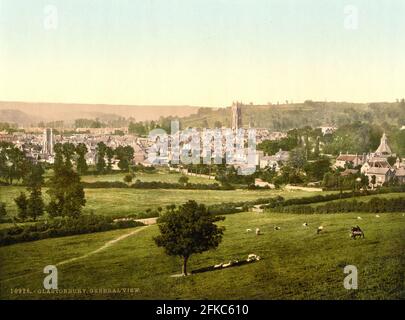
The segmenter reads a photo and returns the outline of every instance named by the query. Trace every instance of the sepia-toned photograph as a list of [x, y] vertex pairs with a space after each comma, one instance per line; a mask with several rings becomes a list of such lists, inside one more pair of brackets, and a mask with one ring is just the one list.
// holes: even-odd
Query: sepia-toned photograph
[[[109, 300], [160, 301], [150, 312], [161, 319], [224, 316], [246, 317], [254, 310], [247, 301], [302, 300], [405, 300], [405, 1], [401, 0], [49, 0], [0, 0], [0, 300]], [[222, 301], [219, 305], [199, 303], [198, 310], [181, 301]]]

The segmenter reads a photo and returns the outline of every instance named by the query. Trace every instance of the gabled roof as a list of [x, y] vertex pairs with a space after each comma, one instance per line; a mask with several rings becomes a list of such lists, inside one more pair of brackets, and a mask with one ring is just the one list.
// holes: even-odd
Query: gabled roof
[[371, 167], [366, 173], [368, 175], [374, 175], [372, 174], [379, 175], [386, 175], [390, 170], [390, 168]]
[[404, 177], [405, 175], [405, 168], [401, 167], [398, 169], [396, 169], [395, 174], [395, 176], [400, 177]]

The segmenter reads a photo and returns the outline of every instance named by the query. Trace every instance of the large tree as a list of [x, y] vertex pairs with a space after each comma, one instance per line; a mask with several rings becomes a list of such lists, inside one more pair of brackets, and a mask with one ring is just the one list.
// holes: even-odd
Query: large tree
[[83, 143], [79, 143], [76, 147], [76, 152], [78, 156], [77, 159], [76, 167], [77, 171], [80, 175], [86, 174], [88, 170], [88, 166], [85, 157], [88, 151], [88, 150], [85, 144]]
[[129, 166], [134, 156], [134, 149], [130, 146], [120, 146], [115, 149], [115, 153], [118, 160], [119, 160], [118, 165], [119, 168], [123, 171], [127, 171], [129, 170]]
[[96, 168], [98, 173], [104, 173], [106, 169], [106, 165], [105, 158], [108, 146], [103, 142], [99, 142], [97, 145], [96, 152], [96, 157], [97, 159], [96, 164]]
[[51, 200], [47, 207], [48, 213], [52, 216], [69, 216], [76, 217], [80, 215], [82, 208], [86, 202], [83, 186], [80, 180], [80, 176], [73, 170], [70, 159], [70, 146], [55, 149], [55, 158], [58, 158], [58, 162], [55, 162], [54, 167], [54, 174], [50, 179], [49, 184], [50, 186], [48, 192], [51, 196]]
[[307, 162], [304, 166], [304, 170], [307, 176], [307, 179], [311, 181], [321, 181], [324, 177], [325, 174], [331, 170], [330, 168], [331, 164], [330, 163], [330, 159], [326, 157], [320, 157], [320, 158], [316, 160], [311, 162]]
[[168, 211], [158, 220], [160, 233], [154, 240], [157, 246], [164, 248], [166, 253], [169, 255], [182, 257], [183, 261], [183, 275], [187, 275], [187, 264], [188, 260], [192, 254], [201, 253], [208, 250], [217, 248], [223, 237], [224, 227], [219, 227], [214, 223], [225, 219], [223, 217], [215, 216], [209, 212], [203, 204], [198, 204], [194, 201], [189, 201], [176, 210]]
[[113, 148], [109, 147], [106, 148], [107, 164], [107, 171], [110, 172], [112, 171], [112, 167], [113, 161], [115, 154], [115, 152]]
[[27, 190], [31, 193], [30, 194], [27, 204], [27, 213], [28, 217], [32, 218], [35, 220], [44, 213], [44, 201], [43, 201], [41, 189], [44, 182], [43, 173], [44, 175], [44, 170], [40, 164], [34, 164], [30, 166], [29, 173], [25, 178], [25, 182], [27, 186]]
[[22, 220], [25, 220], [28, 216], [27, 208], [28, 206], [28, 201], [25, 193], [23, 192], [21, 192], [19, 196], [16, 198], [14, 200], [17, 206], [18, 212], [18, 218]]
[[19, 180], [23, 178], [27, 170], [27, 166], [28, 162], [23, 151], [22, 151], [10, 143], [4, 142], [0, 142], [0, 177], [6, 180], [9, 184], [13, 184], [13, 180]]

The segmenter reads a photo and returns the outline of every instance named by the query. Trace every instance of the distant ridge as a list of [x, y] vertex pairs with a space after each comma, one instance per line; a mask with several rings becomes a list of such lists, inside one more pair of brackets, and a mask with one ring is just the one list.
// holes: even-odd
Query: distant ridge
[[10, 122], [22, 124], [33, 124], [42, 121], [50, 121], [63, 120], [66, 122], [70, 122], [80, 118], [97, 118], [107, 120], [112, 120], [121, 117], [129, 118], [132, 117], [137, 121], [154, 120], [158, 120], [161, 116], [165, 117], [169, 116], [186, 117], [191, 115], [197, 112], [199, 107], [195, 106], [152, 106], [130, 105], [89, 104], [67, 103], [17, 102], [5, 101], [0, 101], [0, 122]]

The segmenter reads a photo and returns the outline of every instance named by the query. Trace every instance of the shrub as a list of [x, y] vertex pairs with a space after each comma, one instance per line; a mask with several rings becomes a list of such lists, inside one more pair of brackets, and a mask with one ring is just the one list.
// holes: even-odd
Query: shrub
[[270, 209], [271, 212], [305, 214], [311, 214], [315, 213], [319, 214], [338, 213], [349, 213], [354, 212], [375, 213], [401, 212], [405, 211], [405, 198], [401, 197], [388, 199], [376, 197], [368, 201], [346, 200], [331, 202], [314, 207], [309, 205], [292, 205], [283, 207], [281, 206], [275, 207]]
[[21, 242], [32, 241], [42, 239], [67, 236], [81, 234], [85, 234], [125, 228], [130, 228], [142, 225], [142, 223], [133, 220], [127, 221], [120, 221], [114, 222], [112, 218], [108, 217], [93, 215], [84, 215], [77, 218], [67, 217], [38, 222], [32, 225], [18, 226], [0, 230], [0, 245], [7, 245]]

